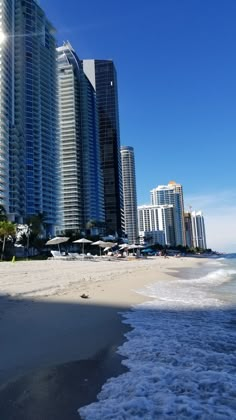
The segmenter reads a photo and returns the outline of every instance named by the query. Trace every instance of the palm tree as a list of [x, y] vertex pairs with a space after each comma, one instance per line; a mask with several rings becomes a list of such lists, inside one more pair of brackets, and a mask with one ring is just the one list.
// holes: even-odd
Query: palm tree
[[12, 237], [15, 235], [15, 230], [16, 232], [15, 226], [12, 222], [4, 221], [0, 221], [0, 238], [2, 239], [3, 243], [2, 247], [1, 260], [3, 260], [4, 253], [5, 249], [6, 241], [9, 236]]

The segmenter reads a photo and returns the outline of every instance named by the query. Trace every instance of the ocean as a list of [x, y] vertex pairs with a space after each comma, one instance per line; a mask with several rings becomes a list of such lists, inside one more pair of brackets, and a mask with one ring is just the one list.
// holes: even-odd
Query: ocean
[[208, 260], [197, 272], [197, 276], [186, 275], [183, 271], [178, 273], [175, 279], [156, 283], [138, 292], [144, 294], [152, 299], [122, 314], [123, 322], [131, 326], [132, 330], [126, 334], [127, 341], [117, 350], [123, 358], [123, 364], [129, 368], [128, 372], [107, 381], [98, 396], [98, 401], [78, 410], [84, 420], [108, 420], [115, 419], [119, 420], [192, 419], [217, 420], [236, 419], [236, 254], [228, 254], [220, 258]]

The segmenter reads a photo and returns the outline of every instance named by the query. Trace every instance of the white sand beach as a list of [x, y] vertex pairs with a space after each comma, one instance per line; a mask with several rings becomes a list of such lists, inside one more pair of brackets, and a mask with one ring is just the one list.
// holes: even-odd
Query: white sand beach
[[[1, 346], [0, 371], [0, 384], [36, 369], [69, 361], [90, 358], [102, 349], [115, 343], [117, 336], [121, 335], [123, 328], [118, 311], [129, 308], [134, 304], [144, 301], [145, 297], [134, 291], [156, 281], [168, 281], [168, 271], [173, 268], [190, 267], [193, 271], [202, 261], [192, 258], [168, 258], [156, 257], [148, 259], [134, 259], [115, 261], [56, 261], [52, 260], [40, 261], [30, 261], [0, 264], [1, 317], [0, 322]], [[88, 300], [80, 297], [83, 293], [89, 296]]]
[[[184, 277], [197, 277], [200, 270], [206, 266], [207, 259], [186, 257], [176, 258], [152, 257], [144, 259], [131, 258], [107, 261], [101, 258], [96, 261], [69, 261], [56, 260], [8, 262], [0, 263], [0, 328], [1, 346], [0, 369], [0, 414], [7, 420], [30, 420], [34, 419], [71, 420], [79, 418], [78, 408], [95, 401], [97, 395], [108, 378], [118, 376], [127, 369], [121, 363], [122, 358], [115, 350], [127, 340], [124, 335], [132, 328], [125, 324], [121, 315], [125, 311], [129, 311], [131, 307], [151, 299], [138, 291], [143, 290], [145, 286], [160, 282], [160, 285], [172, 284], [181, 269], [185, 271]], [[80, 298], [84, 293], [88, 298]]]

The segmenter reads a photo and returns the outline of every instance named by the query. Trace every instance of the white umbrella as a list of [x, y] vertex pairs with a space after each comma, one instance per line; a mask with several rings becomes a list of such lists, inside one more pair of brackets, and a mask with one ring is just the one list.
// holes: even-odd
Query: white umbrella
[[110, 242], [106, 242], [107, 247], [112, 248], [116, 246], [118, 244], [116, 243]]
[[92, 241], [85, 238], [83, 238], [73, 241], [73, 243], [82, 243], [83, 245], [83, 255], [84, 253], [84, 244], [87, 243], [92, 243]]
[[120, 251], [124, 251], [128, 249], [128, 244], [121, 244], [120, 246], [119, 244]]
[[106, 242], [106, 246], [107, 245], [105, 249], [104, 248], [104, 252], [107, 251], [117, 245], [117, 243], [110, 242]]
[[46, 245], [58, 245], [58, 248], [60, 252], [60, 244], [68, 241], [69, 239], [69, 237], [55, 237], [51, 239], [46, 242]]
[[102, 241], [103, 240], [99, 240], [97, 241], [92, 243], [92, 245], [97, 245], [103, 247], [103, 246], [106, 247], [106, 242]]
[[134, 249], [140, 249], [144, 247], [141, 245], [132, 244], [128, 246], [129, 251], [130, 250], [133, 250], [133, 256], [134, 254]]
[[100, 248], [100, 257], [101, 255], [101, 248], [105, 248], [107, 247], [107, 243], [101, 240], [99, 240], [97, 241], [92, 243], [91, 245], [98, 245]]
[[131, 249], [135, 249], [139, 248], [139, 245], [133, 244], [128, 245], [128, 248]]

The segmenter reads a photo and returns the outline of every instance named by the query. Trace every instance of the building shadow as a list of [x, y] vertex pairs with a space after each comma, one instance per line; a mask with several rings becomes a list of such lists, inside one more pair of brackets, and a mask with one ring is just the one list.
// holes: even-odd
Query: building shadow
[[[128, 331], [129, 327], [121, 322], [121, 318], [117, 313], [131, 309], [123, 306], [119, 307], [96, 305], [90, 301], [78, 303], [34, 301], [23, 299], [16, 299], [6, 296], [0, 296], [0, 327], [1, 347], [0, 370], [0, 419], [5, 420], [68, 420], [79, 419], [78, 408], [94, 401], [102, 386], [108, 378], [118, 376], [127, 370], [121, 363], [121, 357], [115, 352], [124, 340], [123, 334]], [[181, 310], [171, 310], [173, 317], [181, 317]], [[217, 315], [217, 309], [209, 310]], [[98, 350], [95, 354], [94, 348]]]

